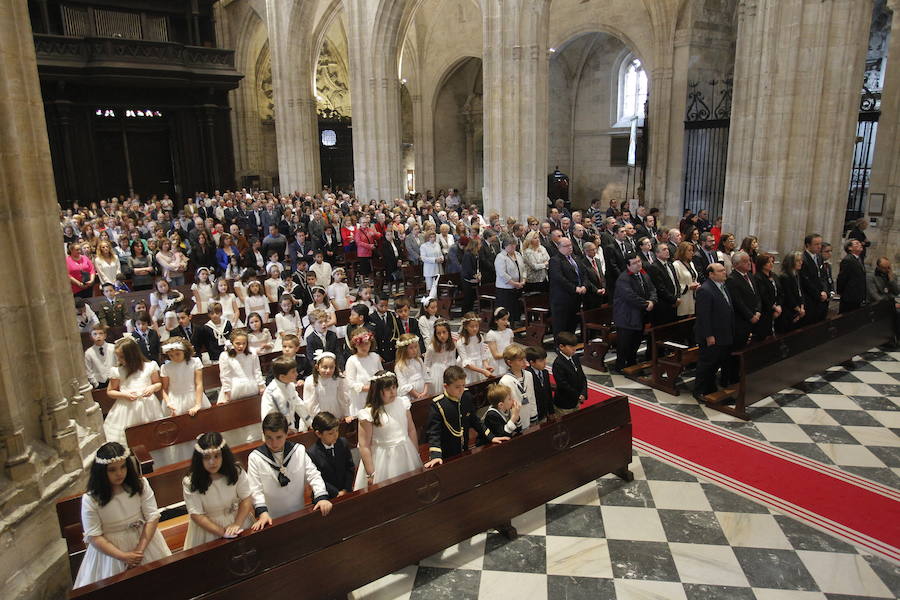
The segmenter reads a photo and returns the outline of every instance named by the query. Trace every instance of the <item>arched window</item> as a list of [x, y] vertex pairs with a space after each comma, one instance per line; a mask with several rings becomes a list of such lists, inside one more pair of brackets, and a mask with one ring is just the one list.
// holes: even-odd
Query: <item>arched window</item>
[[648, 79], [641, 60], [631, 54], [623, 61], [619, 76], [619, 104], [617, 126], [629, 126], [633, 117], [643, 120], [645, 116], [645, 105], [648, 94]]

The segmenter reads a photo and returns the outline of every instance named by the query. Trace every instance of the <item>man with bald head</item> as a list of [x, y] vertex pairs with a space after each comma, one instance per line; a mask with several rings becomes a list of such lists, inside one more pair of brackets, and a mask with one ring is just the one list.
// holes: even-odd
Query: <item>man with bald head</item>
[[761, 318], [761, 300], [757, 288], [757, 282], [751, 274], [751, 261], [749, 255], [743, 251], [738, 251], [733, 255], [732, 260], [733, 269], [726, 282], [726, 287], [732, 298], [735, 318], [733, 350], [739, 350], [747, 345], [751, 333]]
[[699, 346], [699, 357], [693, 393], [694, 397], [703, 402], [703, 396], [717, 391], [715, 380], [716, 373], [721, 368], [726, 379], [731, 348], [734, 341], [734, 303], [725, 285], [726, 277], [725, 267], [719, 263], [713, 263], [707, 267], [708, 279], [696, 290], [695, 303], [695, 338]]
[[549, 273], [550, 300], [552, 324], [554, 335], [566, 331], [574, 333], [578, 323], [578, 312], [581, 308], [583, 299], [588, 290], [587, 283], [587, 274], [584, 270], [583, 265], [579, 265], [573, 256], [572, 240], [565, 238], [560, 238], [558, 244], [558, 253], [550, 258], [548, 269]]

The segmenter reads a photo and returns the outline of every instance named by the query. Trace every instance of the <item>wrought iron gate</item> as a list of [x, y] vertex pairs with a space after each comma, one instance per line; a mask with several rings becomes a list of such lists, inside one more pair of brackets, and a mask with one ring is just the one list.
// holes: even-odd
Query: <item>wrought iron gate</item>
[[851, 170], [845, 219], [846, 225], [859, 218], [865, 214], [867, 197], [875, 148], [875, 143], [880, 112], [881, 96], [880, 92], [873, 92], [864, 86], [861, 99], [856, 141], [854, 148], [853, 165]]
[[701, 87], [701, 82], [690, 82], [685, 123], [685, 137], [683, 179], [683, 209], [696, 213], [705, 208], [713, 219], [722, 214], [724, 196], [733, 80], [728, 78], [723, 80], [711, 80]]

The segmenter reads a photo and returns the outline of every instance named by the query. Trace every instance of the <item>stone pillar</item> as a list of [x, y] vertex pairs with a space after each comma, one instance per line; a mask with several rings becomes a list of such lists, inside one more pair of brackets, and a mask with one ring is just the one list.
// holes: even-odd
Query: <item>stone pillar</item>
[[353, 105], [353, 133], [354, 183], [356, 195], [364, 202], [374, 199], [390, 201], [403, 195], [406, 189], [404, 172], [401, 160], [402, 153], [400, 126], [400, 82], [398, 72], [399, 45], [391, 42], [393, 31], [378, 31], [377, 9], [380, 3], [369, 0], [343, 0], [346, 13], [352, 101]]
[[298, 44], [311, 44], [311, 39], [299, 40], [292, 35], [291, 24], [295, 3], [282, 0], [266, 0], [267, 21], [272, 67], [272, 82], [274, 94], [277, 149], [280, 191], [284, 194], [294, 191], [314, 193], [321, 189], [321, 175], [319, 155], [318, 119], [313, 91], [313, 77], [314, 61], [299, 61], [294, 58], [299, 53]]
[[[677, 223], [676, 217], [680, 217], [681, 199], [680, 188], [684, 133], [684, 129], [682, 121], [684, 98], [678, 98], [673, 92], [673, 70], [671, 66], [674, 54], [670, 54], [665, 60], [668, 64], [652, 69], [649, 73], [650, 86], [649, 95], [649, 141], [645, 197], [645, 204], [649, 207], [654, 206], [660, 208], [662, 214], [666, 216], [665, 223]], [[673, 179], [674, 165], [678, 165], [678, 175]]]
[[884, 194], [884, 204], [883, 215], [877, 216], [878, 222], [877, 227], [870, 227], [867, 231], [867, 237], [874, 243], [867, 253], [869, 264], [874, 265], [874, 260], [881, 256], [887, 256], [895, 266], [900, 264], [900, 197], [900, 0], [888, 0], [888, 7], [893, 11], [885, 76], [881, 104], [881, 114], [878, 125], [874, 158], [868, 194]]
[[832, 243], [839, 243], [845, 209], [867, 42], [873, 5], [872, 0], [828, 0], [812, 2], [801, 0], [740, 0], [734, 90], [727, 169], [723, 227], [739, 239], [748, 234], [758, 235], [764, 250], [783, 252], [801, 248], [804, 233], [817, 231]]
[[483, 64], [484, 114], [484, 213], [497, 212], [501, 215], [523, 217], [530, 215], [540, 216], [546, 214], [547, 197], [549, 64], [548, 41], [549, 0], [485, 0], [482, 5], [484, 39], [492, 42], [485, 45]]
[[[82, 453], [92, 452], [98, 441], [101, 416], [95, 403], [81, 394], [87, 387], [79, 337], [74, 324], [73, 301], [64, 264], [64, 255], [52, 241], [60, 239], [58, 213], [44, 112], [27, 4], [24, 0], [0, 2], [0, 38], [4, 41], [0, 57], [0, 113], [4, 116], [0, 133], [0, 186], [6, 191], [0, 218], [0, 250], [6, 258], [0, 265], [0, 279], [9, 283], [0, 297], [0, 451], [4, 483], [0, 504], [0, 536], [4, 550], [0, 564], [0, 577], [5, 583], [3, 598], [29, 598], [61, 596], [69, 584], [66, 547], [58, 532], [53, 500], [82, 475]], [[51, 240], [47, 252], [34, 252], [30, 241]], [[77, 407], [69, 400], [77, 395]]]
[[433, 127], [433, 116], [430, 104], [424, 106], [422, 97], [419, 93], [411, 95], [413, 109], [415, 166], [416, 190], [424, 194], [427, 189], [434, 191], [434, 150]]

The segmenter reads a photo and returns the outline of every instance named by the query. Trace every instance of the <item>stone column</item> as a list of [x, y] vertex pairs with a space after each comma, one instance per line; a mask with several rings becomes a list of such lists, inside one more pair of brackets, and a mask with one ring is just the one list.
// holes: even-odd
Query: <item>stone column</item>
[[484, 116], [484, 213], [495, 212], [507, 216], [545, 215], [546, 211], [548, 148], [548, 89], [549, 83], [548, 22], [549, 0], [485, 0], [482, 5], [484, 39], [492, 42], [485, 45], [483, 62]]
[[295, 3], [282, 0], [266, 0], [267, 21], [272, 67], [272, 82], [274, 94], [277, 149], [280, 191], [284, 194], [296, 191], [315, 193], [321, 188], [318, 121], [313, 93], [313, 77], [314, 61], [296, 60], [299, 44], [310, 44], [312, 40], [298, 40], [292, 34], [291, 24]]
[[424, 194], [427, 189], [434, 191], [434, 150], [433, 127], [433, 117], [430, 104], [425, 105], [421, 95], [417, 93], [411, 96], [413, 107], [415, 164], [416, 190]]
[[845, 208], [867, 43], [873, 5], [872, 0], [825, 0], [817, 3], [800, 0], [740, 0], [734, 90], [727, 169], [723, 227], [739, 239], [748, 234], [758, 235], [764, 250], [783, 252], [801, 248], [804, 233], [817, 231], [832, 243], [839, 243]]
[[881, 103], [881, 115], [879, 119], [874, 158], [868, 194], [884, 194], [884, 205], [883, 214], [878, 219], [877, 227], [870, 227], [867, 231], [867, 237], [874, 243], [867, 253], [869, 264], [874, 265], [874, 260], [881, 256], [887, 256], [896, 267], [900, 261], [900, 213], [897, 208], [900, 203], [900, 0], [888, 0], [888, 7], [893, 11], [884, 85]]
[[[0, 186], [6, 192], [0, 217], [0, 250], [6, 259], [0, 263], [0, 280], [7, 282], [0, 300], [0, 460], [3, 465], [4, 486], [0, 501], [0, 521], [4, 550], [0, 564], [0, 577], [5, 583], [3, 598], [51, 597], [62, 594], [69, 583], [66, 547], [58, 532], [53, 500], [82, 475], [82, 449], [86, 454], [96, 447], [100, 422], [98, 406], [80, 393], [87, 389], [80, 340], [74, 325], [73, 302], [60, 245], [58, 214], [46, 126], [27, 4], [24, 0], [0, 2], [0, 113], [4, 116], [0, 133]], [[49, 241], [42, 252], [33, 251], [35, 240]], [[78, 407], [69, 400], [77, 396]]]
[[372, 199], [390, 201], [403, 195], [406, 189], [404, 172], [401, 160], [402, 152], [400, 126], [400, 83], [397, 66], [399, 46], [391, 41], [393, 31], [377, 31], [379, 3], [368, 0], [343, 0], [346, 14], [353, 114], [354, 141], [353, 146], [355, 192], [364, 203]]

